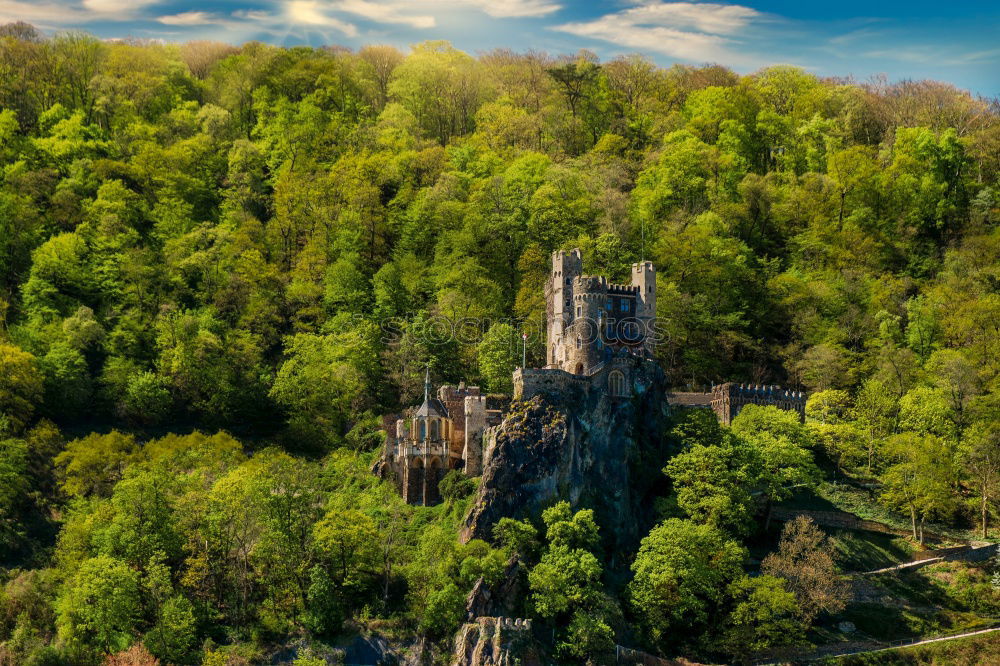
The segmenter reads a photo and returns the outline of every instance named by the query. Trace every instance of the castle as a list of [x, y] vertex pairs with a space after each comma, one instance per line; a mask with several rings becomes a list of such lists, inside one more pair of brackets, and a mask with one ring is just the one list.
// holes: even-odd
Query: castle
[[498, 425], [501, 419], [503, 396], [482, 396], [479, 386], [440, 386], [436, 398], [432, 396], [429, 368], [425, 373], [424, 401], [417, 409], [396, 418], [389, 417], [386, 424], [387, 438], [382, 461], [395, 480], [400, 493], [407, 502], [413, 504], [433, 505], [441, 501], [437, 483], [451, 470], [461, 470], [468, 476], [478, 476], [482, 471], [482, 434], [488, 426]]
[[[583, 275], [580, 249], [552, 254], [552, 270], [545, 287], [547, 323], [546, 367], [515, 369], [513, 400], [527, 400], [536, 395], [574, 390], [598, 391], [602, 399], [624, 400], [645, 390], [643, 364], [651, 362], [656, 340], [656, 286], [654, 265], [646, 260], [632, 265], [630, 284], [613, 284], [604, 277]], [[509, 397], [483, 395], [476, 386], [441, 386], [434, 398], [428, 371], [425, 377], [424, 401], [417, 409], [385, 418], [386, 444], [377, 469], [381, 477], [394, 479], [400, 493], [408, 503], [430, 505], [440, 502], [438, 483], [452, 469], [471, 477], [482, 475], [484, 460], [483, 442], [489, 428], [500, 426]], [[671, 409], [710, 408], [726, 426], [746, 404], [770, 405], [795, 412], [804, 420], [805, 394], [772, 386], [725, 384], [713, 386], [711, 392], [679, 392], [668, 394]]]
[[602, 365], [618, 354], [625, 353], [641, 356], [651, 356], [653, 345], [652, 327], [655, 320], [656, 300], [655, 271], [650, 261], [633, 264], [630, 284], [612, 284], [604, 276], [582, 276], [582, 254], [578, 248], [568, 252], [555, 252], [552, 258], [552, 272], [545, 286], [547, 325], [547, 368], [556, 368], [578, 375], [591, 375]]

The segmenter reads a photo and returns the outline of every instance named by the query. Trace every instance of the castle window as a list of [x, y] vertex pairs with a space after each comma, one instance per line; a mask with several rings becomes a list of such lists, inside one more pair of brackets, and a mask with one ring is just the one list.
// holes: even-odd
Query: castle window
[[576, 340], [576, 345], [577, 349], [580, 349], [582, 346], [582, 342], [581, 338], [578, 337]]
[[567, 286], [571, 284], [571, 280], [568, 276], [565, 281]]
[[422, 418], [419, 422], [419, 439], [421, 440], [425, 439], [426, 435], [426, 423]]
[[615, 370], [608, 374], [608, 386], [611, 397], [623, 397], [625, 394], [625, 379], [623, 373], [617, 370]]
[[612, 302], [610, 298], [605, 304], [606, 310], [610, 312], [612, 308]]
[[431, 440], [435, 440], [439, 439], [439, 430], [438, 423], [436, 420], [431, 422]]
[[577, 317], [582, 317], [582, 306], [578, 306], [577, 309]]

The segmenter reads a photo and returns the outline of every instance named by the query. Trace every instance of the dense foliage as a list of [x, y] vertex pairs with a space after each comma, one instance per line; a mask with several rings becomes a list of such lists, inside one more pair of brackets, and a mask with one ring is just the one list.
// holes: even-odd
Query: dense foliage
[[[607, 654], [617, 638], [668, 651], [738, 654], [798, 640], [812, 619], [838, 609], [838, 591], [804, 584], [791, 554], [759, 577], [747, 577], [744, 539], [769, 521], [771, 505], [819, 479], [814, 450], [848, 474], [871, 477], [885, 506], [906, 515], [918, 540], [928, 520], [987, 531], [1000, 508], [1000, 188], [1000, 126], [996, 104], [932, 82], [854, 84], [779, 66], [741, 77], [720, 66], [659, 68], [637, 56], [601, 63], [589, 52], [563, 58], [496, 51], [473, 57], [439, 41], [418, 44], [406, 55], [392, 48], [279, 48], [263, 45], [105, 43], [76, 32], [48, 38], [20, 23], [0, 27], [0, 562], [0, 657], [35, 664], [96, 662], [106, 653], [152, 654], [166, 663], [225, 663], [297, 636], [332, 637], [350, 622], [382, 619], [436, 641], [451, 635], [463, 617], [465, 596], [477, 578], [498, 581], [508, 557], [518, 555], [528, 571], [525, 613], [554, 626], [554, 655], [571, 663]], [[420, 394], [426, 365], [438, 381], [468, 380], [504, 392], [526, 331], [528, 364], [543, 359], [544, 284], [551, 250], [582, 247], [586, 270], [624, 279], [633, 260], [652, 258], [658, 271], [658, 312], [666, 335], [655, 356], [678, 387], [729, 380], [780, 383], [811, 391], [807, 427], [770, 410], [747, 410], [730, 430], [694, 417], [678, 425], [663, 518], [636, 552], [613, 556], [630, 581], [611, 576], [592, 515], [559, 504], [533, 522], [501, 522], [496, 545], [456, 542], [454, 530], [471, 488], [458, 477], [446, 484], [444, 506], [409, 508], [368, 474], [381, 414], [409, 404]], [[804, 529], [788, 535], [814, 564], [823, 543]]]

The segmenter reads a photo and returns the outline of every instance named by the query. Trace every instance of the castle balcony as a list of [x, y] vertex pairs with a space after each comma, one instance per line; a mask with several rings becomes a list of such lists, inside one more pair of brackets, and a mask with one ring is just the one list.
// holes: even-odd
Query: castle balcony
[[399, 456], [407, 458], [427, 456], [441, 456], [448, 455], [450, 447], [446, 442], [418, 442], [414, 444], [400, 446]]

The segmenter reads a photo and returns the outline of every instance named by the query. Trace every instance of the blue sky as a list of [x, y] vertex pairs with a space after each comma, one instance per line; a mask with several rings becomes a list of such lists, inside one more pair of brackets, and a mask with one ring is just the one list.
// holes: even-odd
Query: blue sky
[[253, 39], [279, 44], [340, 44], [355, 47], [370, 43], [387, 43], [403, 47], [429, 39], [444, 39], [471, 53], [502, 47], [569, 53], [587, 47], [605, 59], [624, 53], [643, 53], [660, 64], [719, 62], [745, 74], [770, 64], [795, 64], [821, 75], [851, 76], [860, 81], [885, 73], [890, 79], [929, 78], [947, 81], [984, 96], [1000, 97], [1000, 2], [951, 2], [915, 0], [886, 2], [793, 0], [748, 0], [739, 3], [648, 0], [591, 1], [582, 0], [0, 0], [0, 21], [25, 20], [45, 30], [83, 29], [104, 38], [129, 36], [177, 41], [215, 39], [236, 44]]

